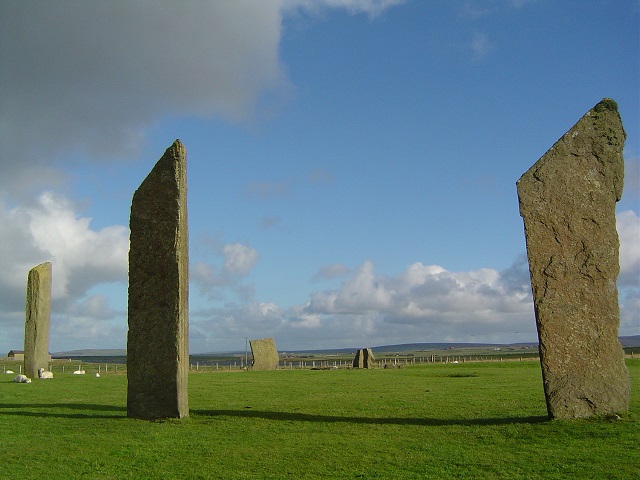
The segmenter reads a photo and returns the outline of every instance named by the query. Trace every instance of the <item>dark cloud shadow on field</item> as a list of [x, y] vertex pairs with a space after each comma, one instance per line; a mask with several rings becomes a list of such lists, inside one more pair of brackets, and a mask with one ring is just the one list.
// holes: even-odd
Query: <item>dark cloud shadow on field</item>
[[[27, 403], [19, 404], [12, 404], [0, 403], [0, 415], [28, 416], [37, 417], [81, 418], [105, 419], [112, 418], [114, 419], [126, 417], [126, 407], [122, 406], [75, 403], [65, 403], [31, 404]], [[77, 413], [70, 413], [69, 410], [77, 411]], [[111, 414], [97, 412], [114, 412]]]
[[420, 418], [386, 417], [359, 417], [320, 415], [291, 412], [281, 412], [253, 410], [248, 407], [242, 410], [205, 410], [193, 409], [189, 411], [192, 416], [200, 416], [219, 417], [224, 416], [246, 418], [259, 418], [268, 420], [331, 423], [338, 422], [358, 424], [373, 424], [384, 425], [388, 424], [401, 425], [433, 426], [468, 425], [491, 425], [514, 424], [529, 424], [540, 423], [549, 421], [547, 416], [510, 417], [500, 418], [454, 419]]

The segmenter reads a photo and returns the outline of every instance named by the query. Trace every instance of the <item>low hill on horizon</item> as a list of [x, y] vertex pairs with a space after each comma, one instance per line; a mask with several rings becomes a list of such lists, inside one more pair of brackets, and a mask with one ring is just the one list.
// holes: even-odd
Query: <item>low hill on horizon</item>
[[[478, 343], [452, 342], [440, 342], [438, 343], [414, 343], [387, 345], [370, 347], [374, 353], [400, 353], [405, 352], [439, 350], [474, 348], [508, 348], [521, 347], [537, 348], [538, 342], [522, 342], [506, 344]], [[121, 357], [126, 355], [126, 349], [80, 349], [76, 350], [51, 353], [53, 358], [95, 357], [103, 357], [114, 356]], [[280, 353], [295, 354], [307, 353], [312, 354], [340, 354], [355, 353], [357, 349], [367, 347], [353, 347], [351, 348], [325, 349], [297, 350], [279, 350]], [[640, 347], [640, 335], [618, 337], [622, 347]], [[226, 352], [212, 352], [192, 353], [191, 356], [211, 356], [245, 354], [245, 351], [228, 351]]]

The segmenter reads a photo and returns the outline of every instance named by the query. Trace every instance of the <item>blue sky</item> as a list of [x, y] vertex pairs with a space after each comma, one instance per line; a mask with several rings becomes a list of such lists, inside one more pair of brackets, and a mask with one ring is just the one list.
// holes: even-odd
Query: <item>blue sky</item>
[[80, 348], [124, 348], [126, 341], [126, 294], [129, 208], [133, 193], [166, 148], [178, 137], [188, 151], [188, 200], [190, 239], [190, 352], [243, 350], [245, 338], [274, 337], [279, 349], [358, 347], [414, 342], [467, 341], [512, 342], [537, 340], [515, 181], [603, 96], [617, 100], [627, 134], [625, 190], [617, 210], [621, 249], [621, 335], [640, 335], [639, 3], [635, 1], [590, 0], [579, 3], [532, 0], [405, 1], [397, 0], [303, 0], [212, 2], [0, 2], [0, 60], [4, 66], [0, 74], [0, 258], [0, 352], [22, 347], [27, 270], [43, 261], [53, 261], [52, 352]]

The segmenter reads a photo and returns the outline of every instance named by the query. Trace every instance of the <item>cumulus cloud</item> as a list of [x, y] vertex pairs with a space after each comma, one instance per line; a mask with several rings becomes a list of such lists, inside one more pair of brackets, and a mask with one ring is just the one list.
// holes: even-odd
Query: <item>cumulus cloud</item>
[[217, 115], [235, 121], [248, 118], [262, 93], [283, 84], [284, 79], [278, 57], [281, 17], [278, 2], [201, 2], [186, 4], [143, 1], [132, 3], [119, 3], [92, 1], [81, 2], [65, 1], [43, 4], [36, 2], [3, 3], [0, 19], [0, 59], [5, 67], [0, 74], [0, 94], [2, 98], [2, 141], [19, 152], [29, 150], [32, 143], [55, 150], [79, 147], [95, 152], [126, 154], [137, 148], [143, 139], [146, 128], [163, 116], [176, 114]]
[[285, 313], [280, 307], [273, 303], [252, 300], [241, 304], [227, 304], [221, 307], [195, 310], [190, 313], [190, 325], [191, 349], [200, 352], [234, 350], [240, 350], [239, 346], [244, 344], [244, 337], [253, 339], [274, 336], [278, 337], [282, 333], [281, 329]]
[[309, 178], [312, 184], [323, 184], [330, 185], [334, 183], [335, 179], [331, 172], [323, 168], [319, 168], [314, 170], [310, 173]]
[[620, 241], [620, 273], [618, 279], [618, 285], [620, 293], [620, 335], [640, 335], [640, 218], [635, 211], [628, 210], [617, 213], [617, 228]]
[[471, 51], [476, 59], [482, 59], [494, 48], [487, 34], [483, 33], [475, 33], [469, 43], [469, 47]]
[[627, 210], [628, 211], [619, 212], [616, 217], [617, 223], [617, 228], [620, 241], [620, 273], [618, 279], [618, 285], [624, 287], [628, 286], [640, 288], [640, 218], [635, 211]]
[[274, 216], [269, 216], [262, 218], [260, 222], [260, 226], [261, 228], [266, 230], [271, 229], [275, 227], [279, 224], [280, 224], [282, 220], [281, 217], [273, 215]]
[[397, 5], [405, 3], [405, 0], [284, 0], [284, 5], [286, 9], [304, 9], [311, 12], [318, 12], [325, 8], [341, 8], [345, 9], [352, 14], [362, 13], [367, 14], [370, 18], [374, 18], [388, 8]]
[[0, 274], [0, 282], [3, 288], [15, 294], [20, 291], [18, 297], [22, 299], [27, 273], [34, 266], [44, 261], [51, 261], [53, 265], [52, 299], [80, 298], [95, 285], [107, 282], [126, 281], [129, 234], [127, 227], [115, 225], [97, 231], [90, 228], [91, 219], [77, 215], [74, 205], [64, 197], [51, 192], [42, 193], [33, 205], [10, 208], [0, 206], [0, 259], [5, 267]]
[[223, 270], [234, 276], [246, 276], [256, 263], [258, 259], [258, 255], [257, 251], [245, 245], [238, 243], [224, 245], [222, 251], [224, 255], [224, 261]]
[[[373, 261], [366, 261], [353, 271], [341, 264], [332, 264], [320, 269], [313, 278], [317, 280], [328, 280], [347, 277], [337, 288], [312, 292], [307, 302], [283, 308], [273, 303], [260, 303], [254, 299], [238, 304], [228, 304], [215, 309], [201, 310], [193, 315], [199, 337], [194, 343], [194, 348], [206, 339], [211, 350], [217, 336], [235, 338], [273, 336], [283, 348], [349, 347], [420, 341], [461, 341], [478, 342], [537, 341], [527, 257], [523, 252], [504, 271], [487, 268], [464, 272], [452, 272], [439, 265], [425, 265], [417, 261], [393, 276], [376, 273]], [[626, 211], [618, 214], [618, 228], [621, 244], [620, 255], [621, 271], [619, 279], [621, 312], [620, 335], [638, 335], [640, 295], [639, 271], [640, 265], [640, 223], [636, 212]]]
[[[165, 117], [187, 116], [216, 117], [233, 122], [253, 122], [261, 116], [261, 105], [278, 103], [287, 97], [290, 87], [279, 58], [283, 15], [296, 11], [321, 11], [326, 8], [339, 8], [374, 16], [403, 0], [312, 0], [205, 2], [178, 3], [170, 1], [105, 2], [61, 0], [57, 2], [1, 2], [0, 12], [0, 142], [3, 146], [0, 161], [3, 171], [12, 175], [2, 175], [2, 186], [15, 192], [23, 191], [6, 178], [51, 182], [50, 163], [64, 154], [68, 162], [70, 152], [83, 152], [96, 161], [117, 157], [126, 158], [136, 154], [144, 143], [147, 130]], [[21, 175], [27, 169], [31, 175]]]
[[206, 237], [200, 243], [208, 249], [208, 253], [216, 258], [216, 262], [197, 261], [191, 264], [190, 271], [190, 279], [197, 286], [200, 293], [211, 299], [219, 300], [224, 299], [227, 293], [231, 292], [236, 296], [247, 301], [253, 297], [254, 289], [253, 285], [244, 285], [243, 281], [259, 260], [258, 252], [249, 246], [239, 243], [223, 244], [219, 238]]
[[114, 318], [120, 313], [112, 309], [106, 296], [99, 294], [93, 294], [71, 306], [68, 313], [73, 317], [80, 318], [89, 318], [95, 320], [109, 320]]
[[290, 194], [290, 183], [287, 181], [276, 181], [272, 182], [252, 182], [247, 185], [246, 190], [247, 193], [250, 197], [254, 197], [260, 200], [264, 200], [274, 198], [284, 197]]
[[313, 280], [318, 281], [336, 278], [346, 276], [350, 272], [349, 268], [342, 264], [337, 263], [322, 267], [313, 277]]
[[477, 20], [490, 15], [498, 13], [506, 8], [520, 9], [527, 5], [536, 1], [537, 0], [504, 0], [497, 2], [493, 0], [489, 1], [483, 0], [470, 0], [462, 4], [459, 10], [461, 16], [469, 18], [473, 20]]
[[[230, 339], [275, 337], [283, 349], [313, 347], [347, 347], [419, 341], [501, 341], [506, 335], [515, 340], [534, 341], [536, 337], [528, 275], [521, 275], [521, 258], [504, 273], [491, 269], [454, 273], [436, 265], [426, 265], [416, 262], [394, 277], [375, 273], [373, 262], [363, 262], [337, 289], [311, 293], [309, 302], [285, 308], [272, 303], [262, 303], [255, 300], [191, 312], [191, 319], [194, 330], [193, 347], [201, 351], [215, 349], [216, 338]], [[514, 278], [525, 283], [517, 286], [512, 285]]]
[[419, 262], [410, 265], [400, 274], [393, 277], [374, 274], [372, 262], [367, 261], [337, 290], [315, 293], [305, 308], [306, 312], [316, 314], [339, 314], [360, 315], [378, 313], [383, 316], [386, 323], [397, 324], [453, 324], [468, 323], [479, 320], [486, 322], [499, 323], [514, 314], [525, 315], [531, 312], [531, 295], [522, 289], [507, 287], [502, 280], [500, 272], [490, 269], [484, 269], [468, 272], [452, 273], [437, 265], [426, 266]]
[[[76, 206], [63, 196], [50, 192], [44, 192], [30, 205], [10, 207], [5, 204], [0, 204], [0, 263], [4, 266], [0, 271], [0, 323], [15, 349], [21, 345], [24, 326], [25, 290], [28, 271], [36, 265], [45, 261], [52, 261], [52, 350], [80, 335], [89, 340], [95, 333], [106, 340], [114, 331], [122, 332], [124, 323], [124, 313], [112, 310], [106, 297], [100, 294], [88, 294], [94, 287], [108, 283], [121, 283], [123, 303], [126, 302], [127, 259], [129, 243], [129, 232], [126, 227], [117, 225], [95, 230], [91, 228], [91, 218], [79, 216]], [[111, 325], [109, 321], [118, 319]]]
[[638, 201], [640, 200], [640, 157], [634, 156], [636, 157], [631, 157], [625, 158], [625, 163], [623, 199], [625, 200]]
[[620, 308], [620, 325], [619, 334], [623, 336], [626, 335], [640, 335], [640, 287], [630, 289], [625, 289], [622, 293]]

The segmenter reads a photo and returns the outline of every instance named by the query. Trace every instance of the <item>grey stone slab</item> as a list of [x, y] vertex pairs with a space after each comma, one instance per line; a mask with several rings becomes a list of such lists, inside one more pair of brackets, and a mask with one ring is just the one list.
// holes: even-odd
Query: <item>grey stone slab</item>
[[249, 341], [253, 359], [251, 368], [254, 370], [273, 370], [277, 369], [279, 361], [279, 356], [276, 347], [275, 342], [273, 338], [263, 338], [265, 339], [251, 340]]
[[177, 139], [166, 151], [133, 195], [130, 220], [130, 231], [127, 358], [127, 413], [129, 417], [146, 419], [187, 417], [189, 413], [188, 402], [188, 242], [187, 219], [186, 150]]
[[52, 268], [51, 262], [45, 262], [31, 269], [28, 274], [26, 297], [26, 309], [24, 351], [24, 374], [30, 378], [37, 378], [39, 368], [48, 368], [49, 356], [49, 348], [51, 305]]
[[375, 358], [371, 348], [367, 348], [363, 349], [359, 349], [356, 353], [353, 363], [353, 368], [363, 368], [368, 369], [374, 367]]
[[616, 227], [615, 206], [622, 196], [624, 169], [622, 150], [626, 136], [615, 101], [605, 99], [590, 110], [541, 157], [517, 182], [520, 211], [524, 224], [545, 394], [549, 417], [561, 419], [586, 417], [628, 410], [630, 385], [622, 348], [618, 340], [619, 318], [618, 292], [616, 282], [619, 271], [619, 241]]

